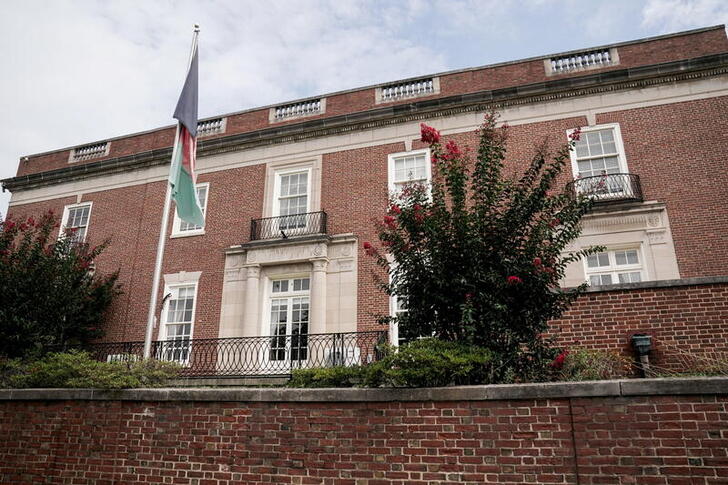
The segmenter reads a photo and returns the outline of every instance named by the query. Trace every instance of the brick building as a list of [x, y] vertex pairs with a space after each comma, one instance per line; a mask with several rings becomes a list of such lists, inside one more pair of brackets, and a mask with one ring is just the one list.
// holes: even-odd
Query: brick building
[[[523, 169], [534, 146], [546, 139], [552, 147], [566, 142], [569, 130], [581, 126], [584, 133], [562, 182], [594, 195], [598, 203], [585, 220], [583, 234], [572, 248], [601, 244], [609, 250], [569, 268], [564, 286], [590, 281], [592, 289], [553, 329], [562, 342], [625, 349], [633, 332], [647, 331], [667, 346], [681, 344], [686, 348], [727, 350], [728, 212], [724, 206], [728, 190], [728, 42], [723, 25], [692, 31], [393, 82], [238, 112], [200, 121], [198, 194], [207, 214], [204, 230], [170, 217], [156, 339], [180, 342], [175, 358], [188, 360], [189, 340], [264, 336], [266, 360], [306, 360], [306, 343], [292, 338], [271, 339], [270, 335], [325, 334], [381, 330], [375, 315], [395, 310], [372, 280], [373, 260], [364, 256], [361, 242], [376, 239], [372, 220], [385, 213], [388, 192], [407, 180], [427, 180], [430, 175], [429, 151], [419, 140], [419, 123], [426, 122], [464, 145], [473, 145], [484, 110], [495, 107], [512, 127], [508, 153], [509, 170]], [[118, 300], [106, 329], [108, 342], [142, 341], [174, 128], [166, 127], [22, 158], [16, 177], [1, 181], [13, 193], [9, 213], [19, 217], [53, 209], [88, 242], [97, 243], [111, 237], [111, 244], [99, 263], [102, 270], [120, 269], [124, 293]], [[346, 349], [350, 357], [361, 354], [362, 349], [353, 344]]]

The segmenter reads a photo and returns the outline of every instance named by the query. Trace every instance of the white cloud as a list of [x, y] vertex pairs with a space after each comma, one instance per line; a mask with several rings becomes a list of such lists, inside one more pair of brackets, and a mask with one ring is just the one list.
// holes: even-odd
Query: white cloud
[[728, 23], [728, 3], [724, 0], [649, 0], [642, 10], [642, 26], [649, 28], [656, 28], [663, 33]]

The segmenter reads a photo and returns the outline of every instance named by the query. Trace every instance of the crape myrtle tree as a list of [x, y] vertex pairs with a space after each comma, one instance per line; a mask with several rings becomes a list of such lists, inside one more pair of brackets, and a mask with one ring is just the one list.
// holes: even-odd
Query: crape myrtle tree
[[378, 277], [379, 284], [388, 295], [402, 298], [406, 310], [394, 317], [381, 316], [381, 323], [397, 322], [401, 338], [408, 340], [426, 336], [488, 348], [494, 356], [494, 379], [524, 378], [546, 368], [556, 353], [543, 336], [550, 319], [558, 318], [586, 287], [562, 291], [558, 284], [567, 265], [599, 250], [592, 248], [565, 254], [566, 245], [580, 234], [580, 218], [590, 209], [591, 200], [555, 186], [579, 135], [579, 130], [574, 131], [569, 141], [550, 157], [545, 148], [537, 149], [528, 168], [518, 180], [503, 173], [508, 126], [496, 127], [497, 115], [489, 112], [479, 130], [479, 143], [474, 157], [464, 151], [452, 140], [442, 145], [439, 132], [428, 126], [421, 124], [422, 140], [430, 145], [433, 177], [430, 186], [411, 184], [391, 196], [387, 213], [377, 224], [379, 246], [364, 242], [364, 249], [389, 275], [387, 282]]
[[49, 350], [61, 350], [68, 346], [82, 344], [102, 336], [101, 325], [105, 313], [115, 296], [120, 293], [118, 271], [105, 276], [94, 271], [93, 262], [107, 246], [108, 242], [95, 247], [75, 240], [73, 230], [68, 230], [63, 237], [57, 238], [58, 220], [51, 211], [36, 220], [31, 217], [21, 220], [10, 217], [0, 223], [0, 336], [0, 356], [13, 357], [34, 356]]

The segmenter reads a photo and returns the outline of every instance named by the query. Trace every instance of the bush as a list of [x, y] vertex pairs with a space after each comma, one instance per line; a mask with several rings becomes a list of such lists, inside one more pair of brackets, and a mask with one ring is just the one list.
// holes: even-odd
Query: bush
[[573, 351], [565, 351], [560, 354], [552, 365], [556, 371], [555, 380], [560, 381], [576, 381], [599, 380], [615, 379], [627, 377], [631, 374], [632, 363], [630, 359], [615, 351], [604, 351], [584, 349], [578, 349]]
[[364, 368], [364, 385], [371, 387], [436, 387], [452, 385], [480, 384], [490, 382], [492, 373], [492, 354], [488, 349], [430, 338], [413, 341], [400, 347], [396, 352], [389, 352], [383, 359]]
[[327, 368], [297, 369], [292, 371], [292, 379], [287, 383], [288, 387], [301, 388], [349, 387], [352, 387], [361, 383], [364, 370], [361, 366], [352, 366], [348, 367], [340, 366]]
[[107, 247], [108, 241], [94, 247], [78, 241], [71, 229], [67, 230], [64, 237], [57, 238], [58, 221], [51, 211], [36, 220], [31, 217], [21, 220], [10, 217], [0, 222], [0, 336], [0, 356], [11, 358], [39, 356], [46, 352], [68, 348], [100, 338], [103, 334], [101, 328], [104, 317], [113, 300], [120, 292], [117, 272], [105, 275], [94, 269], [97, 259]]
[[0, 386], [7, 388], [95, 388], [110, 389], [152, 387], [159, 387], [178, 375], [181, 366], [175, 363], [151, 360], [132, 362], [100, 362], [95, 360], [86, 352], [71, 351], [66, 353], [49, 353], [39, 360], [24, 362], [17, 359], [4, 361], [0, 366]]
[[536, 375], [554, 358], [543, 338], [550, 320], [558, 318], [585, 289], [585, 284], [575, 289], [565, 290], [558, 288], [567, 266], [602, 249], [595, 247], [569, 252], [569, 243], [580, 235], [580, 220], [590, 209], [592, 201], [563, 188], [561, 174], [579, 137], [578, 129], [571, 136], [571, 140], [549, 156], [546, 148], [537, 149], [525, 172], [518, 179], [505, 168], [507, 130], [496, 127], [496, 115], [488, 114], [479, 130], [480, 142], [472, 155], [453, 141], [441, 142], [439, 132], [425, 125], [421, 126], [422, 141], [429, 145], [432, 159], [432, 181], [429, 185], [409, 184], [391, 197], [388, 209], [376, 225], [379, 244], [363, 241], [363, 248], [383, 270], [374, 276], [386, 295], [398, 297], [406, 310], [393, 317], [383, 314], [379, 320], [384, 324], [396, 321], [400, 337], [410, 340], [425, 336], [487, 348], [499, 355], [498, 380]]

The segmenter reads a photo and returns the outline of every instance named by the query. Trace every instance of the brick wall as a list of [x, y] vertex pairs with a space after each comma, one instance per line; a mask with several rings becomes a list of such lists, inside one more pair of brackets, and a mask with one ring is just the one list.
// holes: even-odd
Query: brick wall
[[[190, 391], [188, 401], [183, 390], [176, 399], [155, 401], [151, 390], [145, 400], [42, 400], [0, 400], [0, 482], [18, 484], [95, 484], [130, 483], [219, 484], [244, 483], [372, 485], [439, 484], [607, 484], [728, 484], [728, 400], [724, 380], [720, 394], [626, 396], [616, 392], [599, 393], [604, 388], [619, 389], [620, 383], [592, 386], [590, 393], [598, 397], [580, 397], [579, 387], [561, 386], [576, 397], [546, 397], [490, 400], [471, 397], [476, 391], [485, 396], [489, 387], [428, 390], [433, 400], [408, 399], [409, 390], [382, 391], [392, 399], [402, 398], [402, 402], [385, 402], [367, 399], [344, 402], [336, 399], [362, 391], [309, 391], [317, 402], [279, 402], [300, 394], [295, 391], [257, 391], [264, 402], [209, 400], [213, 391]], [[533, 394], [526, 385], [512, 391]], [[470, 393], [470, 400], [458, 398]]]
[[635, 354], [631, 346], [631, 336], [638, 332], [652, 336], [653, 351], [650, 357], [653, 364], [671, 370], [680, 370], [684, 366], [696, 363], [696, 359], [705, 358], [728, 357], [728, 282], [723, 278], [721, 282], [663, 287], [654, 287], [592, 292], [580, 298], [565, 314], [561, 319], [552, 322], [551, 333], [561, 346], [618, 350], [630, 357]]
[[[681, 277], [723, 276], [728, 262], [728, 222], [720, 188], [728, 185], [728, 172], [720, 169], [728, 144], [724, 136], [728, 96], [599, 114], [597, 123], [618, 122], [621, 127], [629, 170], [640, 175], [647, 199], [666, 203]], [[164, 188], [161, 181], [82, 195], [82, 201], [94, 201], [87, 240], [95, 245], [110, 237], [112, 243], [98, 265], [102, 271], [120, 268], [125, 293], [118, 302], [107, 330], [108, 340], [130, 340], [143, 339]], [[194, 337], [216, 337], [224, 268], [224, 249], [248, 240], [250, 219], [263, 216], [265, 165], [260, 164], [202, 174], [198, 180], [210, 183], [206, 235], [168, 239], [163, 274], [202, 270]], [[386, 207], [387, 179], [387, 154], [405, 151], [404, 142], [323, 154], [321, 206], [329, 215], [329, 233], [354, 233], [360, 242], [376, 240], [373, 221], [382, 217]], [[565, 141], [567, 129], [587, 123], [583, 116], [512, 126], [506, 166], [507, 173], [517, 174], [526, 167], [535, 145], [545, 142], [552, 148]], [[376, 287], [371, 275], [376, 269], [371, 259], [365, 256], [359, 243], [358, 320], [360, 330], [377, 328], [376, 315], [388, 312], [388, 300]], [[17, 216], [35, 215], [50, 208], [61, 214], [65, 204], [75, 203], [75, 198], [66, 197], [30, 204], [11, 206], [10, 213]], [[475, 147], [478, 139], [473, 131], [449, 136], [465, 146]], [[573, 174], [567, 166], [559, 183], [565, 184]], [[573, 337], [588, 341], [583, 332]], [[413, 148], [420, 148], [422, 143], [414, 139]], [[605, 322], [618, 317], [605, 315]], [[598, 324], [590, 321], [586, 329]]]

